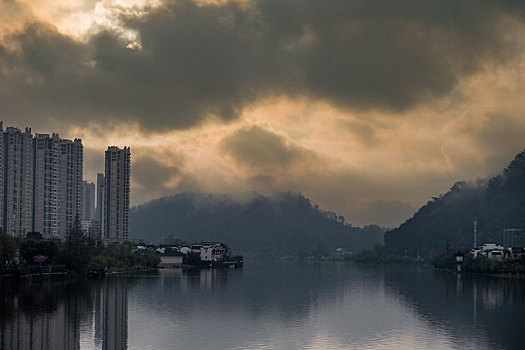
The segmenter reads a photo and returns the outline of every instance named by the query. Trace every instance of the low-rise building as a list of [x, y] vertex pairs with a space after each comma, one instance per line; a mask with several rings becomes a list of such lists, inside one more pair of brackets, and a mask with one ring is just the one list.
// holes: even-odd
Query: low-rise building
[[164, 267], [176, 267], [182, 265], [183, 261], [183, 256], [181, 255], [173, 255], [167, 256], [169, 255], [162, 255], [161, 258], [161, 262], [159, 266]]
[[[485, 243], [482, 245], [478, 246], [478, 247], [471, 250], [471, 254], [476, 258], [484, 256], [485, 257], [489, 257], [489, 259], [492, 255], [491, 251], [492, 252], [501, 252], [502, 257], [504, 248], [503, 246], [496, 243]], [[497, 253], [493, 256], [496, 257], [500, 255], [501, 254]]]
[[472, 255], [476, 258], [486, 257], [490, 259], [499, 261], [512, 260], [525, 260], [525, 247], [521, 246], [517, 247], [505, 247], [499, 244], [495, 243], [485, 243], [470, 251]]
[[226, 248], [222, 243], [216, 242], [206, 242], [201, 245], [200, 256], [202, 261], [217, 261], [223, 258], [229, 254]]

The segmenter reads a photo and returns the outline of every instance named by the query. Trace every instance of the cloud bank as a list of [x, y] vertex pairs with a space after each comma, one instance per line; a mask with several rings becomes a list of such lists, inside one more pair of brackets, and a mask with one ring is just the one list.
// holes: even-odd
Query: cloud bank
[[[386, 5], [383, 1], [279, 1], [267, 0], [200, 5], [190, 0], [165, 1], [152, 9], [116, 13], [121, 30], [100, 29], [83, 42], [61, 32], [51, 24], [30, 21], [21, 29], [5, 36], [0, 51], [0, 102], [3, 106], [0, 118], [30, 119], [37, 113], [43, 118], [80, 123], [86, 120], [103, 122], [107, 120], [133, 122], [148, 130], [191, 128], [210, 116], [228, 121], [239, 117], [246, 106], [273, 95], [300, 96], [327, 101], [340, 108], [401, 111], [451, 93], [462, 77], [474, 74], [486, 60], [504, 65], [516, 56], [522, 41], [510, 35], [514, 19], [521, 20], [523, 9], [519, 2], [466, 1], [462, 2], [404, 1]], [[135, 33], [138, 41], [130, 42], [121, 34], [124, 30]]]
[[2, 0], [0, 4], [0, 119], [10, 125], [31, 126], [38, 132], [60, 131], [68, 137], [83, 137], [86, 146], [87, 178], [102, 170], [102, 152], [108, 144], [132, 145], [134, 204], [176, 191], [197, 190], [233, 192], [296, 190], [311, 196], [313, 200], [360, 223], [379, 222], [391, 225], [431, 196], [446, 190], [457, 180], [492, 175], [524, 147], [524, 92], [524, 4], [520, 1], [379, 1], [295, 0], [197, 1], [185, 0], [81, 1], [63, 2], [51, 0], [37, 2]]

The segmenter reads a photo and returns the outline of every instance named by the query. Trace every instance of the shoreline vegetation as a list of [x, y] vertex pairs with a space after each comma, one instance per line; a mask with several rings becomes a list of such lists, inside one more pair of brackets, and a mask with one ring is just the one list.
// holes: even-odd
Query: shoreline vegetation
[[[358, 263], [389, 264], [395, 263], [424, 265], [436, 269], [434, 270], [456, 271], [457, 265], [456, 258], [456, 254], [443, 252], [438, 253], [432, 256], [427, 260], [420, 257], [410, 257], [388, 254], [382, 245], [374, 245], [373, 249], [364, 249], [349, 260]], [[476, 258], [468, 251], [464, 252], [464, 259], [462, 263], [462, 273], [477, 274], [504, 277], [508, 277], [525, 278], [525, 260], [496, 260], [483, 256]]]
[[[170, 251], [169, 246], [167, 254], [159, 253], [154, 245], [146, 247], [142, 246], [138, 243], [130, 241], [114, 242], [106, 245], [100, 240], [85, 236], [78, 227], [73, 229], [64, 242], [44, 239], [40, 233], [34, 232], [28, 233], [26, 237], [21, 239], [8, 236], [0, 229], [0, 279], [13, 278], [17, 279], [32, 278], [41, 279], [91, 277], [99, 277], [108, 274], [118, 274], [141, 271], [150, 271], [165, 268], [162, 263], [162, 256], [171, 257], [182, 254]], [[221, 259], [211, 261], [203, 261], [198, 254], [192, 252], [185, 254], [182, 263], [176, 267], [185, 269], [208, 268], [242, 267], [242, 256], [232, 256], [228, 246], [224, 245], [229, 253]]]
[[[495, 275], [519, 276], [524, 277], [525, 275], [525, 260], [494, 260], [484, 256], [476, 258], [470, 253], [464, 254], [464, 259], [462, 263], [462, 271], [468, 273], [486, 274]], [[433, 256], [432, 263], [436, 269], [455, 270], [457, 263], [456, 264], [455, 254], [447, 254], [444, 252]]]
[[154, 252], [139, 252], [134, 250], [134, 244], [128, 241], [111, 243], [105, 246], [100, 240], [85, 237], [78, 228], [73, 230], [64, 242], [43, 239], [41, 234], [34, 232], [28, 233], [26, 237], [21, 239], [8, 236], [0, 228], [0, 277], [10, 277], [14, 278], [66, 276], [71, 277], [82, 276], [97, 273], [101, 275], [107, 273], [134, 270], [145, 270], [157, 267], [161, 263], [160, 255]]
[[[455, 254], [451, 253], [442, 252], [435, 254], [429, 258], [425, 259], [419, 256], [415, 257], [395, 255], [388, 252], [382, 244], [376, 244], [369, 249], [364, 249], [355, 254], [340, 254], [336, 255], [322, 254], [301, 254], [293, 256], [286, 256], [272, 257], [271, 260], [308, 261], [331, 261], [350, 262], [363, 265], [370, 264], [376, 265], [391, 264], [416, 265], [424, 266], [439, 271], [455, 272], [457, 264]], [[470, 252], [464, 252], [464, 259], [462, 265], [462, 273], [511, 278], [525, 278], [525, 260], [520, 260], [499, 261], [484, 257], [475, 258]]]

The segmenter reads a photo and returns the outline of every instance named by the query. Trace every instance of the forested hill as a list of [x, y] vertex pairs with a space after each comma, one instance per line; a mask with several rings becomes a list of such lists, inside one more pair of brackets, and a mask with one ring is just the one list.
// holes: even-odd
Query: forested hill
[[164, 237], [173, 234], [176, 238], [191, 242], [205, 240], [222, 241], [230, 245], [235, 253], [254, 255], [293, 255], [316, 252], [334, 252], [336, 248], [342, 247], [355, 252], [371, 246], [375, 243], [383, 243], [383, 229], [377, 226], [367, 226], [363, 228], [353, 227], [345, 221], [343, 217], [328, 211], [322, 211], [307, 198], [300, 194], [287, 192], [270, 196], [254, 195], [242, 201], [235, 200], [226, 195], [194, 193], [181, 193], [148, 202], [131, 210], [131, 237], [145, 239], [152, 242], [160, 243]]
[[506, 228], [522, 227], [525, 223], [525, 149], [507, 166], [501, 174], [487, 181], [479, 180], [475, 183], [469, 182], [458, 182], [446, 194], [435, 197], [417, 211], [413, 217], [409, 219], [398, 228], [390, 231], [385, 234], [386, 247], [391, 253], [404, 254], [406, 248], [407, 254], [427, 254], [433, 251], [445, 250], [448, 242], [449, 249], [470, 248], [473, 244], [473, 222], [477, 219], [478, 227], [478, 244], [486, 242], [497, 242], [502, 243], [502, 230]]

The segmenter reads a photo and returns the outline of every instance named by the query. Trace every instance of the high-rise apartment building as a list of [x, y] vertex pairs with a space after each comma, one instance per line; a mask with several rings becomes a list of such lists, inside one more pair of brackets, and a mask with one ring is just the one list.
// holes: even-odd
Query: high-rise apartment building
[[95, 220], [95, 184], [83, 180], [82, 185], [82, 192], [83, 190], [82, 199], [82, 221], [90, 221]]
[[82, 189], [83, 173], [83, 147], [80, 139], [71, 140], [61, 139], [59, 143], [59, 163], [61, 164], [59, 168], [59, 176], [58, 195], [60, 199], [58, 204], [59, 228], [59, 232], [67, 235], [73, 227], [77, 216], [80, 222], [81, 218]]
[[124, 147], [124, 150], [114, 146], [110, 146], [105, 153], [105, 197], [104, 238], [107, 240], [121, 240], [128, 239], [129, 235], [129, 216], [130, 194], [130, 147]]
[[4, 210], [4, 154], [3, 149], [4, 151], [3, 143], [4, 145], [3, 138], [4, 140], [3, 133], [3, 122], [0, 121], [0, 227], [6, 232], [4, 224], [4, 214], [3, 216]]
[[72, 227], [76, 214], [81, 215], [80, 210], [82, 195], [83, 157], [83, 149], [81, 140], [77, 138], [73, 141], [59, 138], [58, 134], [37, 134], [33, 137], [30, 129], [26, 128], [24, 132], [17, 128], [9, 127], [4, 131], [0, 121], [0, 200], [0, 226], [10, 235], [17, 237], [24, 237], [28, 232], [37, 231], [48, 237], [64, 238]]
[[46, 236], [59, 237], [58, 225], [59, 219], [57, 215], [58, 211], [58, 203], [60, 199], [58, 195], [59, 171], [58, 145], [60, 140], [57, 134], [50, 135], [46, 134], [36, 134], [33, 141], [34, 153], [34, 174], [33, 223], [33, 231], [40, 232]]
[[33, 149], [31, 129], [26, 128], [24, 132], [17, 128], [9, 127], [2, 133], [3, 139], [2, 148], [3, 166], [2, 170], [3, 184], [3, 230], [14, 237], [22, 237], [32, 230], [33, 183]]
[[105, 224], [104, 226], [105, 203], [105, 176], [101, 173], [97, 173], [96, 196], [96, 202], [97, 202], [95, 219], [100, 224], [102, 236], [104, 233]]
[[72, 228], [76, 216], [81, 215], [80, 208], [82, 195], [83, 157], [83, 147], [80, 139], [70, 140], [59, 138], [58, 134], [49, 135], [45, 134], [36, 134], [33, 141], [34, 157], [34, 184], [33, 221], [32, 229], [49, 237], [64, 238]]

